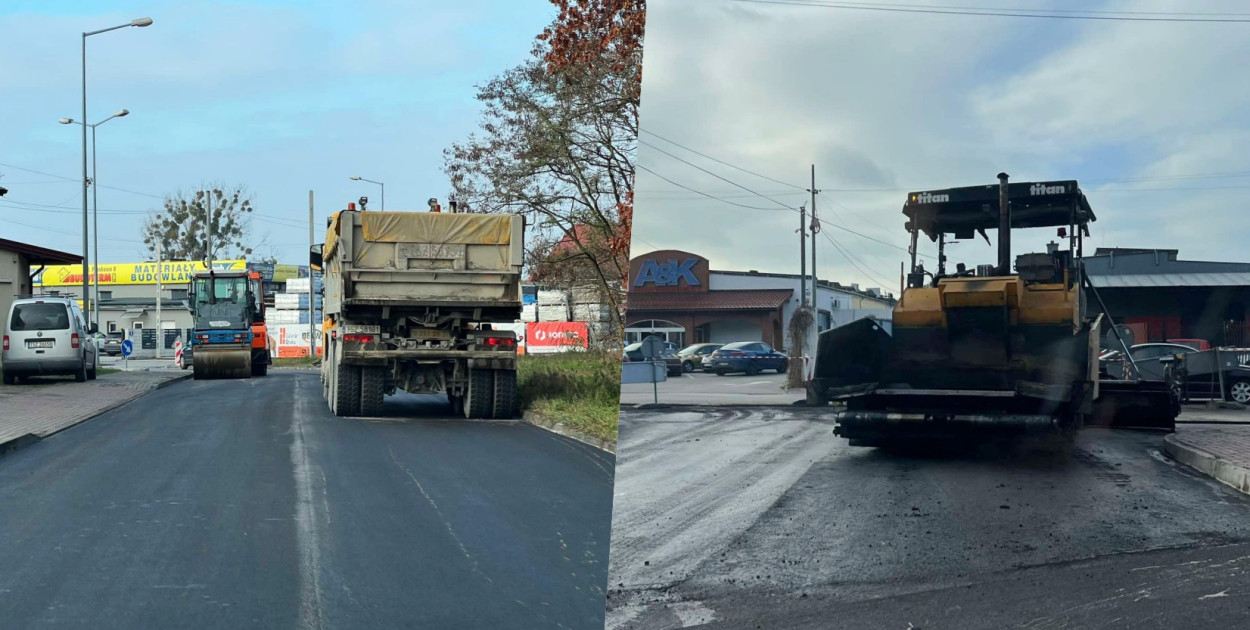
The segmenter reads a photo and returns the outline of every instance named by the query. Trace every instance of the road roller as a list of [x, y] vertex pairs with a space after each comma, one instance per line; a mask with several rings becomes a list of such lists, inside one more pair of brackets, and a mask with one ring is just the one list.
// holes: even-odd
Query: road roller
[[220, 270], [210, 269], [194, 273], [189, 301], [193, 315], [194, 327], [191, 339], [194, 355], [193, 369], [195, 379], [246, 378], [265, 375], [269, 361], [268, 340], [264, 322], [264, 310], [259, 275], [245, 270]]

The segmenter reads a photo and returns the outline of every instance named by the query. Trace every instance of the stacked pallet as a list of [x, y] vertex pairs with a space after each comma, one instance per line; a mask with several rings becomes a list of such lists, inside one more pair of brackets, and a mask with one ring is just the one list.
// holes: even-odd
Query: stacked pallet
[[[267, 315], [267, 321], [273, 324], [282, 325], [309, 324], [309, 294], [310, 278], [289, 278], [285, 284], [286, 291], [273, 295], [274, 307]], [[322, 316], [322, 297], [319, 290], [313, 303], [314, 307], [313, 318], [320, 323]], [[319, 276], [316, 280], [316, 288], [323, 289], [322, 281]]]
[[536, 317], [537, 321], [544, 322], [561, 322], [570, 321], [570, 303], [569, 296], [565, 291], [551, 290], [539, 290], [538, 295]]

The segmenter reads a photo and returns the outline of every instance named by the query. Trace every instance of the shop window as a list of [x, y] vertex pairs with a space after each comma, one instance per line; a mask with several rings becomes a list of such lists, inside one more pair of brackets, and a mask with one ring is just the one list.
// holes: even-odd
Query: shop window
[[655, 335], [680, 347], [685, 347], [685, 328], [675, 323], [663, 320], [645, 320], [628, 324], [625, 331], [626, 337], [626, 344], [638, 343], [647, 336]]

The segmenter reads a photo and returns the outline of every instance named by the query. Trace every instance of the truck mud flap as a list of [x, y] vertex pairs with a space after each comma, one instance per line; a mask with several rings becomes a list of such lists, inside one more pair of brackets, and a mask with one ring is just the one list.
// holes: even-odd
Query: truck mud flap
[[1147, 429], [1171, 432], [1175, 430], [1175, 421], [1180, 412], [1180, 403], [1178, 395], [1168, 383], [1161, 381], [1100, 381], [1098, 396], [1086, 425], [1111, 428]]

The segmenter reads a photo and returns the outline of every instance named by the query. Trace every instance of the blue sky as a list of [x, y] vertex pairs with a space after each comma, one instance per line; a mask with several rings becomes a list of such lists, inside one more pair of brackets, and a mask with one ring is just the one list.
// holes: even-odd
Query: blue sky
[[259, 255], [275, 254], [283, 262], [306, 261], [308, 190], [315, 191], [318, 242], [322, 237], [326, 215], [365, 194], [374, 209], [381, 203], [378, 186], [348, 180], [350, 174], [385, 182], [387, 210], [423, 209], [429, 197], [445, 198], [450, 187], [441, 169], [443, 149], [475, 130], [480, 112], [474, 86], [525, 60], [535, 37], [556, 14], [548, 0], [360, 1], [155, 2], [6, 0], [0, 8], [0, 83], [4, 88], [0, 109], [0, 181], [10, 192], [0, 200], [0, 237], [81, 253], [81, 135], [77, 125], [59, 125], [58, 117], [80, 118], [80, 34], [149, 15], [152, 27], [122, 29], [88, 38], [88, 120], [95, 123], [123, 107], [132, 112], [97, 129], [101, 262], [129, 262], [147, 258], [138, 234], [146, 211], [159, 208], [161, 195], [211, 182], [246, 185], [258, 214], [250, 230]]
[[[1087, 21], [893, 13], [714, 0], [655, 0], [649, 4], [632, 254], [673, 247], [709, 257], [714, 268], [798, 273], [796, 208], [807, 200], [810, 164], [815, 163], [821, 218], [848, 229], [828, 227], [817, 245], [820, 277], [896, 290], [907, 240], [901, 210], [907, 191], [996, 183], [995, 174], [1006, 170], [1015, 181], [1077, 179], [1098, 217], [1086, 246], [1179, 248], [1181, 258], [1250, 261], [1242, 200], [1250, 190], [1250, 84], [1237, 73], [1250, 57], [1250, 24], [1202, 24]], [[1110, 0], [1094, 3], [1059, 0], [947, 2], [924, 0], [916, 4], [1102, 11], [1250, 13], [1244, 0]], [[994, 262], [995, 248], [981, 241], [948, 248], [949, 264]], [[1055, 233], [1031, 230], [1012, 240], [1018, 251], [1040, 251]], [[784, 182], [779, 183], [731, 169], [659, 139], [671, 140], [723, 161]], [[780, 202], [759, 198], [660, 152], [665, 151]], [[681, 185], [751, 207], [741, 208], [681, 189], [643, 169], [649, 169]], [[937, 247], [922, 244], [921, 252], [932, 255]]]

